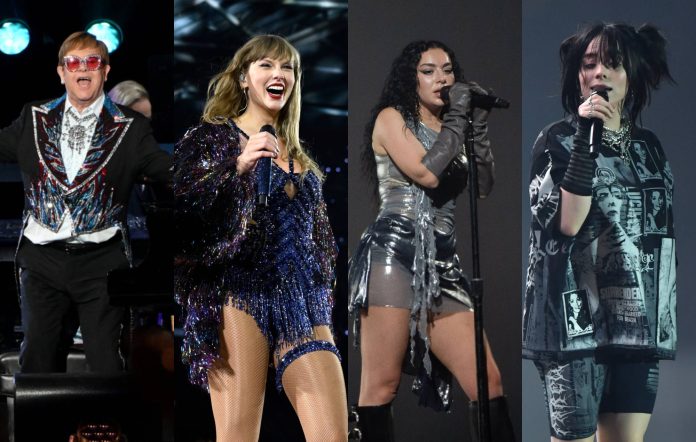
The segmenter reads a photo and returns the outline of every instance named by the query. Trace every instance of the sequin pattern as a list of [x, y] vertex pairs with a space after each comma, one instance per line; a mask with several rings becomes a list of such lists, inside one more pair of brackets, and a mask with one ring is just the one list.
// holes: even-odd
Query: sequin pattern
[[90, 149], [82, 166], [72, 183], [68, 180], [60, 151], [60, 142], [62, 114], [62, 106], [65, 100], [65, 95], [61, 98], [32, 109], [34, 117], [35, 143], [39, 160], [39, 176], [29, 184], [27, 195], [29, 212], [38, 223], [55, 232], [59, 229], [66, 212], [70, 210], [75, 234], [89, 233], [121, 224], [124, 206], [114, 202], [114, 190], [105, 179], [107, 163], [116, 151], [132, 120], [128, 118], [106, 97], [104, 106], [96, 127]]
[[[255, 175], [236, 175], [236, 159], [241, 149], [240, 130], [232, 124], [213, 124], [203, 123], [189, 131], [178, 144], [175, 151], [175, 188], [183, 244], [176, 260], [175, 293], [177, 301], [184, 309], [184, 341], [182, 351], [183, 361], [190, 365], [190, 381], [207, 388], [207, 370], [218, 356], [221, 309], [226, 302], [253, 316], [272, 349], [277, 351], [280, 345], [297, 345], [313, 340], [313, 325], [330, 325], [333, 302], [331, 288], [333, 284], [336, 247], [321, 194], [321, 182], [313, 173], [307, 173], [302, 180], [273, 166], [269, 209], [257, 208], [255, 204]], [[254, 240], [249, 233], [251, 224], [256, 226], [257, 234], [264, 235], [263, 246], [253, 263], [240, 258]], [[300, 189], [292, 200], [283, 189], [286, 181], [293, 179]]]
[[283, 356], [278, 364], [276, 371], [276, 389], [280, 392], [282, 389], [282, 377], [285, 370], [291, 363], [300, 357], [308, 353], [318, 351], [328, 351], [334, 353], [341, 361], [341, 357], [335, 345], [330, 342], [321, 340], [315, 340], [298, 345], [289, 351]]

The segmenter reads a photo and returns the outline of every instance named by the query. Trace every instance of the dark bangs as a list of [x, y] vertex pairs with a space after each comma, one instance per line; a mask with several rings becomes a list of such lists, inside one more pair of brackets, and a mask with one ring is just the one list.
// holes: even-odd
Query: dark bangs
[[613, 69], [623, 66], [627, 74], [628, 83], [630, 88], [634, 76], [632, 70], [631, 50], [627, 47], [631, 39], [626, 33], [627, 26], [600, 24], [593, 25], [584, 27], [581, 31], [565, 40], [562, 44], [559, 53], [561, 62], [562, 80], [562, 102], [564, 110], [568, 113], [575, 115], [581, 102], [581, 90], [578, 78], [582, 65], [585, 53], [589, 45], [595, 38], [599, 38], [597, 46], [596, 62], [601, 63]]
[[651, 25], [643, 25], [637, 30], [631, 25], [598, 23], [586, 26], [562, 43], [559, 51], [562, 75], [562, 102], [564, 110], [570, 114], [577, 115], [577, 110], [581, 102], [581, 90], [578, 78], [585, 52], [592, 41], [598, 37], [597, 61], [613, 69], [623, 66], [627, 76], [628, 87], [623, 109], [634, 124], [646, 105], [650, 103], [651, 91], [657, 89], [664, 78], [673, 82], [667, 65], [665, 48], [666, 40], [659, 30]]
[[[630, 68], [630, 58], [626, 57], [627, 52], [625, 46], [627, 43], [625, 38], [621, 38], [620, 32], [616, 26], [606, 26], [599, 34], [595, 36], [599, 39], [597, 47], [597, 61], [612, 69], [616, 69], [622, 65], [628, 74]], [[582, 52], [582, 56], [587, 49], [587, 45]], [[594, 38], [587, 43], [589, 44]]]

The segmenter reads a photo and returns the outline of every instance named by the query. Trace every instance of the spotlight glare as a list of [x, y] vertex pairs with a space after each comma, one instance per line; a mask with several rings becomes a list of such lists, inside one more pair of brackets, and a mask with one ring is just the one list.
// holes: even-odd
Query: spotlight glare
[[99, 19], [92, 22], [87, 28], [86, 32], [95, 36], [99, 40], [105, 43], [109, 53], [114, 52], [120, 45], [123, 39], [123, 35], [119, 26], [113, 21], [103, 19]]
[[0, 51], [8, 55], [15, 55], [20, 53], [28, 47], [30, 39], [29, 29], [22, 21], [15, 19], [10, 19], [0, 22]]

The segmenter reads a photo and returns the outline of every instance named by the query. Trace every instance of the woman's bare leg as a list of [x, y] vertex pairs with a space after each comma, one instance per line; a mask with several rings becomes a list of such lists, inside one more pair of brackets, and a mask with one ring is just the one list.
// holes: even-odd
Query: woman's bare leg
[[409, 323], [410, 313], [407, 309], [387, 307], [371, 306], [366, 310], [361, 311], [361, 368], [359, 406], [376, 406], [390, 403], [396, 395], [400, 381], [402, 364], [409, 340]]
[[642, 413], [603, 413], [599, 415], [598, 430], [598, 442], [642, 442], [652, 414]]
[[551, 437], [551, 442], [594, 442], [595, 440], [595, 436], [593, 435], [586, 438], [579, 439], [567, 440], [558, 439], [554, 437]]
[[231, 306], [224, 306], [222, 310], [223, 317], [220, 335], [220, 358], [208, 372], [208, 380], [218, 442], [237, 441], [257, 441], [259, 437], [269, 357], [268, 343], [251, 316]]
[[[450, 314], [441, 314], [436, 317], [430, 327], [431, 349], [440, 361], [451, 371], [470, 400], [477, 400], [476, 358], [475, 354], [474, 321], [473, 312], [458, 312]], [[487, 359], [488, 383], [489, 397], [494, 398], [503, 395], [503, 390], [500, 372], [496, 364], [487, 340], [485, 338], [485, 343]]]

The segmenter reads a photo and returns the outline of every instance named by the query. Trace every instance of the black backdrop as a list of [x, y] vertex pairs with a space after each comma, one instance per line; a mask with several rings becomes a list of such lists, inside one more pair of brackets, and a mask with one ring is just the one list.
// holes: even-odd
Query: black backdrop
[[161, 143], [170, 143], [174, 140], [171, 124], [172, 94], [171, 72], [172, 42], [172, 6], [168, 0], [102, 0], [98, 1], [80, 0], [74, 1], [62, 0], [43, 2], [5, 0], [0, 3], [0, 19], [18, 17], [29, 25], [31, 37], [29, 47], [21, 54], [10, 56], [0, 53], [0, 82], [2, 86], [3, 104], [0, 108], [0, 127], [5, 127], [18, 116], [23, 104], [36, 100], [55, 98], [66, 92], [56, 72], [57, 58], [60, 45], [69, 34], [76, 31], [85, 30], [87, 25], [95, 19], [106, 18], [114, 21], [122, 28], [124, 36], [121, 46], [110, 55], [111, 70], [104, 88], [106, 92], [122, 80], [134, 80], [144, 85], [150, 94], [153, 107], [153, 125], [157, 140]]
[[[481, 222], [480, 232], [481, 268], [484, 281], [484, 311], [487, 333], [502, 373], [505, 390], [510, 400], [513, 420], [519, 435], [520, 427], [520, 282], [521, 275], [519, 214], [521, 209], [518, 194], [521, 177], [519, 162], [521, 92], [520, 85], [521, 48], [520, 33], [520, 5], [518, 1], [499, 0], [483, 2], [415, 1], [407, 3], [351, 0], [349, 11], [349, 199], [349, 250], [354, 249], [364, 228], [374, 219], [377, 206], [371, 198], [372, 193], [361, 170], [360, 154], [363, 131], [371, 108], [375, 105], [392, 61], [408, 42], [419, 39], [438, 39], [452, 47], [466, 77], [495, 89], [496, 93], [512, 102], [511, 109], [504, 111], [494, 111], [490, 118], [490, 134], [496, 159], [497, 181], [492, 194], [479, 205]], [[411, 378], [404, 376], [395, 404], [396, 438], [400, 441], [468, 441], [467, 402], [460, 387], [455, 387], [455, 401], [450, 414], [439, 414], [417, 407], [417, 398], [410, 393]], [[470, 249], [467, 198], [465, 193], [460, 199], [457, 215], [457, 228], [459, 251], [465, 271], [470, 274]], [[360, 366], [359, 353], [353, 349], [349, 354], [349, 401], [356, 404], [359, 390]]]

